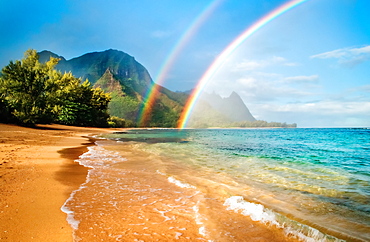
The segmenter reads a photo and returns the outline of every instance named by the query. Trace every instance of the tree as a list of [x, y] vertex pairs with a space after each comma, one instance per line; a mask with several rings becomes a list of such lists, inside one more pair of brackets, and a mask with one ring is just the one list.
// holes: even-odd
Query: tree
[[109, 116], [107, 111], [110, 98], [109, 94], [104, 93], [100, 88], [92, 88], [90, 83], [87, 81], [79, 85], [80, 79], [75, 78], [72, 74], [68, 73], [63, 75], [64, 80], [69, 80], [69, 84], [58, 96], [60, 99], [60, 105], [58, 105], [58, 121], [65, 124], [81, 126], [107, 126], [107, 120]]
[[38, 60], [38, 56], [36, 50], [27, 50], [24, 58], [20, 61], [12, 62], [3, 68], [2, 73], [2, 77], [0, 78], [1, 96], [15, 118], [20, 122], [25, 124], [44, 123], [48, 123], [54, 119], [53, 105], [53, 101], [50, 97], [50, 94], [55, 91], [56, 87], [52, 78], [56, 72], [53, 68], [57, 63], [58, 59], [52, 58], [46, 64], [41, 64]]
[[34, 50], [28, 50], [21, 61], [11, 62], [2, 69], [2, 75], [0, 78], [0, 104], [1, 112], [11, 116], [6, 119], [15, 119], [18, 123], [29, 124], [58, 122], [64, 124], [77, 125], [106, 126], [108, 117], [107, 108], [111, 97], [98, 88], [94, 90], [88, 80], [81, 84], [81, 79], [75, 77], [70, 73], [62, 73], [54, 69], [59, 60], [51, 57], [46, 63], [40, 63], [38, 59], [38, 53]]

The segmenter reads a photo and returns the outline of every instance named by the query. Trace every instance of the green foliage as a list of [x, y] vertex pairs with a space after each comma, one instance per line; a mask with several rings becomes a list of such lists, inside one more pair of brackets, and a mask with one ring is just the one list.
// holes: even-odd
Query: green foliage
[[[148, 89], [152, 87], [153, 82], [147, 70], [131, 56], [123, 52], [115, 50], [108, 50], [101, 52], [89, 53], [70, 60], [66, 60], [62, 57], [47, 51], [40, 52], [41, 59], [45, 61], [51, 56], [55, 57], [62, 58], [56, 67], [60, 70], [65, 71], [70, 71], [75, 75], [84, 79], [88, 78], [95, 87], [99, 87], [111, 95], [112, 98], [108, 108], [110, 115], [116, 116], [125, 120], [127, 126], [135, 126], [141, 109]], [[188, 95], [184, 93], [176, 93], [162, 87], [159, 96], [155, 102], [152, 115], [148, 120], [148, 125], [154, 127], [175, 127], [179, 116], [187, 99]]]
[[26, 124], [46, 123], [57, 122], [64, 124], [75, 125], [106, 126], [108, 116], [107, 109], [111, 97], [100, 89], [93, 89], [88, 81], [80, 84], [80, 79], [76, 78], [70, 73], [63, 74], [53, 68], [58, 63], [58, 59], [51, 57], [49, 61], [45, 63], [40, 63], [38, 59], [38, 53], [34, 50], [28, 50], [21, 61], [11, 62], [2, 69], [2, 75], [0, 78], [0, 101], [1, 113], [5, 113], [6, 119], [15, 121], [19, 123]]
[[6, 123], [10, 123], [14, 122], [14, 119], [11, 113], [13, 113], [12, 112], [8, 104], [7, 100], [4, 98], [0, 96], [0, 122]]
[[160, 105], [156, 105], [156, 107], [152, 110], [152, 114], [150, 122], [148, 126], [153, 127], [174, 127], [174, 125], [171, 121], [171, 114], [172, 114], [168, 107]]
[[[142, 96], [131, 87], [131, 85], [123, 85], [114, 75], [107, 71], [97, 82], [94, 86], [102, 87], [105, 91], [110, 92], [112, 99], [109, 105], [109, 113], [114, 116], [124, 119], [126, 122], [126, 127], [132, 127], [136, 126], [136, 123], [139, 112], [142, 107]], [[146, 125], [149, 127], [175, 127], [181, 111], [183, 107], [178, 103], [172, 100], [166, 95], [160, 94], [155, 103], [149, 123]]]
[[55, 71], [53, 69], [57, 62], [57, 59], [51, 57], [50, 61], [45, 64], [40, 64], [35, 50], [29, 50], [25, 53], [25, 57], [22, 61], [10, 62], [8, 66], [4, 67], [2, 71], [2, 76], [0, 80], [1, 90], [0, 88], [1, 95], [12, 114], [18, 121], [25, 124], [42, 123], [47, 123], [53, 120], [55, 116], [54, 109], [52, 93], [56, 91], [57, 88], [54, 82]]
[[[122, 83], [126, 85], [132, 82], [133, 88], [137, 91], [135, 88], [139, 85], [145, 93], [147, 85], [150, 83], [150, 75], [144, 67], [135, 60], [135, 58], [121, 51], [114, 50], [110, 49], [102, 52], [98, 52], [88, 53], [76, 58], [67, 61], [63, 58], [61, 62], [58, 65], [56, 69], [67, 72], [71, 71], [75, 76], [82, 77], [82, 80], [89, 79], [92, 84], [95, 84], [102, 76], [108, 68], [115, 74]], [[48, 60], [50, 56], [59, 56], [48, 51], [44, 51], [39, 54], [43, 60]]]
[[175, 104], [168, 99], [167, 96], [161, 95], [160, 94], [158, 99], [154, 105], [152, 112], [151, 118], [148, 126], [153, 127], [165, 127], [167, 128], [172, 127], [176, 127], [180, 115], [181, 107], [181, 106]]
[[110, 94], [112, 95], [112, 100], [109, 104], [109, 111], [111, 115], [119, 117], [124, 119], [127, 120], [135, 121], [138, 115], [140, 106], [140, 102], [136, 98], [129, 96], [121, 96], [114, 92]]
[[87, 81], [81, 84], [79, 84], [80, 79], [77, 79], [70, 74], [65, 74], [70, 81], [70, 85], [64, 90], [63, 95], [63, 99], [59, 108], [59, 112], [58, 118], [59, 122], [66, 124], [72, 125], [85, 126], [107, 126], [107, 120], [109, 116], [107, 112], [108, 104], [110, 100], [110, 96], [102, 91], [99, 87], [95, 89], [91, 87], [91, 84]]
[[170, 99], [179, 104], [182, 106], [184, 106], [189, 97], [189, 95], [183, 92], [173, 92], [169, 90], [168, 89], [163, 87], [160, 91]]
[[126, 126], [126, 123], [124, 119], [114, 116], [111, 116], [108, 120], [108, 126], [114, 128], [122, 128]]
[[112, 74], [112, 73], [109, 67], [105, 72], [103, 76], [95, 83], [94, 87], [100, 87], [106, 92], [110, 93], [111, 97], [111, 100], [108, 106], [109, 111], [110, 115], [120, 118], [124, 119], [126, 123], [125, 126], [129, 125], [130, 127], [135, 126], [135, 122], [138, 115], [140, 106], [141, 104], [138, 98], [139, 94], [134, 91], [130, 86], [123, 85], [119, 79], [116, 75]]

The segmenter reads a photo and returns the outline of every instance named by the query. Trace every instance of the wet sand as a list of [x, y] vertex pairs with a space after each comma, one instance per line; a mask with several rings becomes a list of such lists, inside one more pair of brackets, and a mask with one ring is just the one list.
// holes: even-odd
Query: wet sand
[[72, 191], [78, 188], [86, 179], [87, 169], [73, 161], [87, 150], [87, 146], [92, 144], [87, 135], [108, 132], [108, 129], [82, 128], [58, 125], [41, 125], [34, 128], [29, 128], [10, 125], [0, 124], [0, 228], [0, 240], [9, 241], [72, 241], [72, 230], [66, 219], [66, 214], [61, 211], [62, 206]]
[[[228, 211], [223, 204], [224, 197], [220, 200], [218, 196], [213, 196], [217, 188], [206, 185], [213, 192], [201, 191], [194, 187], [187, 187], [185, 183], [179, 186], [176, 182], [170, 182], [167, 176], [160, 171], [164, 161], [159, 157], [136, 148], [134, 143], [121, 144], [111, 141], [99, 141], [99, 146], [91, 147], [90, 151], [91, 155], [81, 159], [83, 164], [89, 166], [97, 161], [104, 160], [104, 165], [94, 165], [94, 168], [89, 170], [87, 180], [66, 204], [67, 209], [73, 211], [72, 223], [77, 229], [74, 235], [77, 241], [226, 241], [298, 241], [297, 239], [286, 235], [283, 229], [253, 221], [248, 217], [232, 211]], [[119, 159], [117, 152], [125, 159], [123, 162], [113, 163]]]

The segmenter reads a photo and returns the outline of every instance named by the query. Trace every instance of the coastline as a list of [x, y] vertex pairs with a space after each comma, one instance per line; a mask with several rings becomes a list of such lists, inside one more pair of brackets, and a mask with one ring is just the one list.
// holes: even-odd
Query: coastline
[[74, 162], [80, 155], [87, 151], [87, 147], [93, 144], [94, 140], [87, 137], [93, 134], [110, 132], [114, 129], [86, 128], [58, 125], [39, 125], [35, 128], [31, 128], [4, 124], [0, 124], [0, 221], [0, 240], [15, 241], [72, 241], [72, 229], [66, 219], [66, 215], [61, 208], [72, 191], [76, 189], [85, 181], [88, 169]]
[[[95, 139], [92, 135], [126, 130], [118, 129], [84, 128], [59, 125], [40, 125], [35, 128], [29, 128], [11, 125], [0, 124], [0, 220], [0, 240], [13, 241], [73, 241], [75, 233], [68, 222], [66, 212], [61, 211], [64, 205], [72, 207], [76, 221], [80, 222], [77, 237], [91, 240], [113, 238], [129, 238], [136, 239], [150, 235], [156, 235], [160, 241], [165, 234], [167, 239], [192, 238], [203, 235], [204, 231], [209, 231], [217, 237], [232, 232], [233, 237], [248, 238], [252, 241], [270, 240], [279, 241], [298, 241], [301, 235], [287, 233], [280, 227], [267, 227], [262, 223], [253, 221], [247, 216], [235, 213], [235, 209], [221, 206], [224, 200], [231, 195], [215, 197], [210, 193], [191, 192], [185, 181], [172, 178], [178, 176], [176, 164], [143, 149], [131, 142], [123, 142]], [[113, 163], [107, 166], [115, 169], [90, 169], [89, 163], [81, 162], [82, 157], [87, 157], [87, 162], [91, 162], [90, 156]], [[179, 204], [171, 204], [171, 201], [181, 202], [181, 206], [187, 204], [190, 208], [188, 216], [177, 212]], [[213, 188], [214, 175], [210, 185], [205, 183], [206, 189], [224, 191], [218, 186]], [[163, 161], [166, 169], [172, 167], [174, 173], [167, 171], [162, 173]], [[154, 227], [142, 223], [142, 218], [146, 218]], [[336, 237], [357, 241], [355, 237], [342, 236]], [[69, 199], [75, 190], [80, 190], [73, 200]], [[331, 234], [324, 227], [320, 227], [321, 232]], [[158, 220], [169, 225], [159, 227]], [[189, 220], [187, 216], [192, 217], [194, 211], [196, 219]], [[148, 187], [152, 190], [151, 196], [147, 195]], [[128, 211], [123, 215], [115, 211]], [[121, 158], [125, 160], [121, 163], [116, 160]], [[182, 166], [180, 172], [186, 172]], [[90, 206], [84, 206], [88, 200]], [[136, 210], [132, 210], [131, 206], [136, 206]], [[205, 218], [199, 221], [203, 213]], [[230, 221], [236, 225], [230, 227]], [[248, 225], [242, 228], [238, 224]], [[211, 219], [218, 217], [217, 222]], [[171, 232], [174, 238], [168, 237]], [[239, 203], [244, 203], [243, 197]], [[90, 233], [93, 227], [95, 233]], [[176, 210], [167, 209], [176, 207]], [[98, 193], [99, 199], [95, 198]], [[201, 200], [206, 202], [202, 205]], [[137, 217], [138, 212], [142, 215]], [[219, 241], [230, 241], [225, 239]]]

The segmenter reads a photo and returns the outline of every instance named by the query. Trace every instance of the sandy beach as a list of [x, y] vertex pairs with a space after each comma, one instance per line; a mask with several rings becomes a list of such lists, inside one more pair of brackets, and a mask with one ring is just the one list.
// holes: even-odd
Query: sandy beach
[[60, 125], [40, 125], [35, 128], [29, 128], [11, 125], [0, 124], [0, 222], [0, 240], [9, 241], [72, 241], [72, 229], [66, 220], [66, 214], [61, 211], [62, 206], [71, 192], [79, 187], [86, 180], [87, 169], [73, 161], [86, 151], [88, 146], [93, 142], [87, 135], [110, 132], [106, 129], [73, 127]]
[[[114, 173], [100, 173], [101, 169], [89, 169], [74, 161], [82, 154], [88, 151], [88, 147], [94, 144], [94, 139], [90, 138], [92, 135], [115, 131], [116, 129], [82, 128], [59, 125], [40, 125], [35, 128], [30, 128], [0, 124], [0, 241], [72, 241], [76, 235], [86, 241], [102, 240], [107, 241], [115, 241], [122, 238], [130, 240], [151, 236], [151, 241], [173, 241], [174, 237], [180, 241], [187, 241], [191, 238], [201, 238], [198, 222], [185, 213], [181, 213], [180, 206], [186, 206], [182, 209], [198, 207], [197, 203], [192, 204], [194, 198], [196, 203], [198, 194], [191, 194], [191, 191], [168, 182], [167, 178], [156, 171], [156, 159], [142, 151], [138, 152], [128, 144], [121, 155], [128, 161], [119, 170], [125, 176], [106, 178]], [[218, 199], [206, 198], [198, 198], [208, 201], [206, 207], [199, 206], [200, 211], [223, 222], [217, 225], [210, 222], [206, 224], [209, 230], [218, 241], [234, 241], [224, 236], [231, 233], [236, 241], [297, 241], [297, 238], [287, 237], [282, 229], [273, 228], [254, 222], [250, 218], [225, 209], [221, 203], [211, 203]], [[67, 214], [60, 209], [74, 191], [80, 188], [81, 183], [86, 188], [79, 192], [69, 204], [73, 206], [76, 220], [81, 221], [77, 235], [67, 221]], [[178, 201], [173, 211], [164, 212], [173, 201]], [[118, 190], [114, 187], [110, 188], [108, 184], [118, 186]], [[114, 148], [114, 141], [107, 149]], [[89, 201], [89, 207], [83, 206], [87, 201]], [[176, 232], [174, 228], [185, 228]], [[146, 218], [145, 226], [140, 224]], [[121, 234], [114, 238], [114, 233]], [[152, 192], [148, 194], [148, 186]], [[91, 179], [86, 183], [87, 176]], [[221, 217], [217, 211], [222, 211]]]

